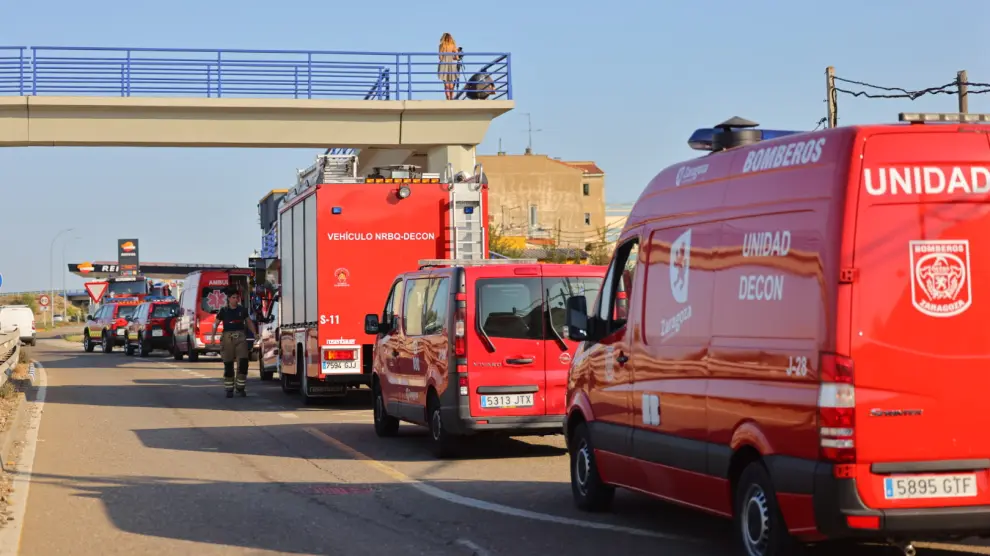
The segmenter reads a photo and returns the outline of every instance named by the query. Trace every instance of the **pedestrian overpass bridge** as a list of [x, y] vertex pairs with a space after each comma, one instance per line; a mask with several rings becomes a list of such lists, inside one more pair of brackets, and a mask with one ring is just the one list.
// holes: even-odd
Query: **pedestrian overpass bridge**
[[374, 52], [170, 49], [73, 47], [0, 47], [0, 146], [94, 146], [328, 148], [360, 150], [362, 172], [374, 166], [414, 163], [436, 173], [453, 163], [455, 171], [473, 169], [475, 147], [482, 142], [492, 120], [513, 109], [510, 55], [506, 53], [463, 53], [456, 99], [446, 101], [437, 72], [437, 52]]

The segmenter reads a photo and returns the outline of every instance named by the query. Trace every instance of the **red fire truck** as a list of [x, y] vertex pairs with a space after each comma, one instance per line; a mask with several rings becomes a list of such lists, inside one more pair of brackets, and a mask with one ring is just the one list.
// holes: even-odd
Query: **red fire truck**
[[301, 391], [305, 399], [346, 395], [352, 389], [370, 386], [372, 358], [375, 336], [364, 333], [364, 315], [383, 311], [383, 302], [396, 274], [416, 268], [420, 259], [483, 259], [488, 257], [487, 240], [488, 220], [487, 183], [480, 165], [475, 166], [473, 175], [456, 174], [450, 164], [445, 175], [421, 173], [417, 166], [393, 166], [375, 169], [369, 176], [358, 178], [358, 156], [326, 154], [318, 156], [315, 164], [298, 175], [299, 183], [278, 201], [277, 243], [279, 256], [277, 278], [280, 289], [279, 324], [279, 374], [284, 392]]

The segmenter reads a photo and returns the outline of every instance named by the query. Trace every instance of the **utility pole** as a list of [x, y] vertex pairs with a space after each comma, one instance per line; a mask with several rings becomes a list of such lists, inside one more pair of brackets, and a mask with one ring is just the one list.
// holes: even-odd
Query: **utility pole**
[[835, 89], [835, 70], [833, 66], [829, 66], [826, 70], [827, 104], [827, 128], [835, 128], [837, 124], [837, 97]]
[[958, 91], [958, 100], [959, 112], [964, 114], [968, 113], [968, 85], [967, 70], [962, 70], [957, 72], [957, 77], [956, 79]]

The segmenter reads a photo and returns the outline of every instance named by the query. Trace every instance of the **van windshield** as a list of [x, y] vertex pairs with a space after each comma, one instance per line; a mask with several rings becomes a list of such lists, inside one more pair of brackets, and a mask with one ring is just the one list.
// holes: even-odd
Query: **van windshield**
[[[545, 340], [563, 337], [564, 315], [567, 299], [574, 295], [588, 295], [588, 308], [593, 306], [603, 279], [586, 277], [547, 277], [542, 278], [504, 278], [478, 280], [478, 323], [486, 334], [492, 338]], [[553, 330], [545, 327], [546, 315], [543, 304], [545, 294], [549, 302], [550, 314]]]
[[118, 281], [110, 282], [108, 286], [108, 293], [119, 296], [125, 297], [136, 294], [143, 294], [147, 293], [147, 284], [142, 280], [135, 281]]

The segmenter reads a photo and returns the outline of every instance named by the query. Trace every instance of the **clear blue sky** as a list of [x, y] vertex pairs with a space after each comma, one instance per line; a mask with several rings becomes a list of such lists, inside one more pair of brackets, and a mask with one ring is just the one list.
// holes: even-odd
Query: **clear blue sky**
[[[990, 21], [990, 3], [984, 0], [787, 2], [765, 0], [696, 2], [505, 0], [498, 2], [380, 0], [376, 2], [181, 0], [167, 2], [49, 0], [5, 3], [0, 25], [1, 44], [38, 46], [100, 46], [433, 51], [442, 32], [450, 31], [466, 51], [512, 52], [516, 109], [495, 121], [479, 153], [495, 152], [500, 137], [507, 152], [521, 152], [526, 145], [526, 111], [533, 114], [535, 152], [571, 159], [594, 159], [607, 173], [608, 202], [634, 201], [644, 184], [666, 165], [697, 155], [685, 145], [692, 130], [738, 115], [777, 129], [811, 129], [824, 114], [824, 67], [835, 65], [839, 76], [885, 85], [920, 88], [951, 82], [957, 70], [967, 69], [971, 81], [990, 81], [985, 38], [966, 22]], [[295, 168], [310, 165], [317, 150], [284, 150], [87, 148], [0, 148], [0, 237], [18, 239], [1, 243], [0, 262], [4, 292], [49, 287], [49, 245], [56, 230], [72, 225], [81, 239], [69, 243], [66, 253], [70, 261], [116, 259], [115, 238], [140, 237], [142, 261], [241, 263], [261, 244], [255, 204], [267, 190], [292, 184]], [[843, 97], [839, 99], [840, 124], [892, 121], [903, 110], [954, 111], [955, 97], [930, 97], [913, 102]], [[990, 98], [986, 95], [970, 99], [971, 112], [990, 112]], [[55, 250], [57, 284], [61, 283], [61, 241]], [[81, 287], [81, 280], [71, 276], [70, 286]]]

